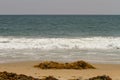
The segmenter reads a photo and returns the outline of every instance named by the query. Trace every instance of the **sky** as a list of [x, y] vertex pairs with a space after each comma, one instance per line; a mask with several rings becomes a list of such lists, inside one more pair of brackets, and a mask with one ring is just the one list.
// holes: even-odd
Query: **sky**
[[120, 0], [0, 0], [0, 14], [115, 14], [120, 15]]

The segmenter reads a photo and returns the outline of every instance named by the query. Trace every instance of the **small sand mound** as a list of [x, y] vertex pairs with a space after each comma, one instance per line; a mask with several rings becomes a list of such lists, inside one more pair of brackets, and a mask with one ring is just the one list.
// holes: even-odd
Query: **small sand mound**
[[38, 63], [40, 64], [33, 66], [35, 67], [43, 69], [95, 69], [95, 67], [94, 67], [90, 64], [84, 61], [78, 61], [70, 63], [60, 63], [52, 61], [44, 61], [46, 62]]

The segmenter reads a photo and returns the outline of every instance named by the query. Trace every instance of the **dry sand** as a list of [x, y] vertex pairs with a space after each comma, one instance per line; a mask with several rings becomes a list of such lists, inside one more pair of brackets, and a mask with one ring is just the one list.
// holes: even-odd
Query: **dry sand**
[[0, 64], [0, 72], [4, 71], [17, 73], [18, 74], [26, 74], [24, 75], [32, 76], [38, 78], [42, 78], [46, 76], [53, 76], [61, 80], [65, 80], [70, 79], [79, 78], [79, 77], [83, 79], [88, 79], [86, 78], [94, 77], [100, 75], [108, 75], [114, 80], [120, 80], [120, 64], [92, 64], [93, 66], [97, 68], [98, 69], [94, 69], [78, 70], [73, 70], [61, 69], [43, 70], [36, 68], [33, 67], [34, 65], [39, 64], [39, 61], [30, 61], [26, 62], [20, 62], [8, 63], [4, 63]]

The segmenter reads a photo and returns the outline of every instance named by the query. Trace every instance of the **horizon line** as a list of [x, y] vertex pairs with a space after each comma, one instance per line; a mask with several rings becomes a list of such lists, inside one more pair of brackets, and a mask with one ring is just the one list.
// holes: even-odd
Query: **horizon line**
[[26, 14], [0, 14], [1, 15], [120, 15], [120, 14], [30, 14], [24, 13]]

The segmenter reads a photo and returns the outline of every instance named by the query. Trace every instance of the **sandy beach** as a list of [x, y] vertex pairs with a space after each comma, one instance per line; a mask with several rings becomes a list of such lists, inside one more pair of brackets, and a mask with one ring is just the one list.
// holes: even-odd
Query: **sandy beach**
[[79, 70], [67, 69], [69, 70], [65, 69], [56, 69], [44, 70], [32, 67], [35, 66], [33, 65], [39, 64], [40, 61], [28, 61], [26, 62], [22, 62], [6, 63], [1, 63], [0, 66], [0, 72], [4, 71], [17, 73], [18, 74], [24, 74], [30, 76], [32, 76], [38, 78], [44, 78], [46, 76], [54, 76], [54, 77], [59, 79], [62, 80], [72, 79], [76, 78], [87, 79], [91, 77], [94, 77], [100, 75], [108, 75], [114, 80], [120, 80], [120, 64], [91, 64], [95, 67], [97, 68], [95, 69], [91, 69]]

